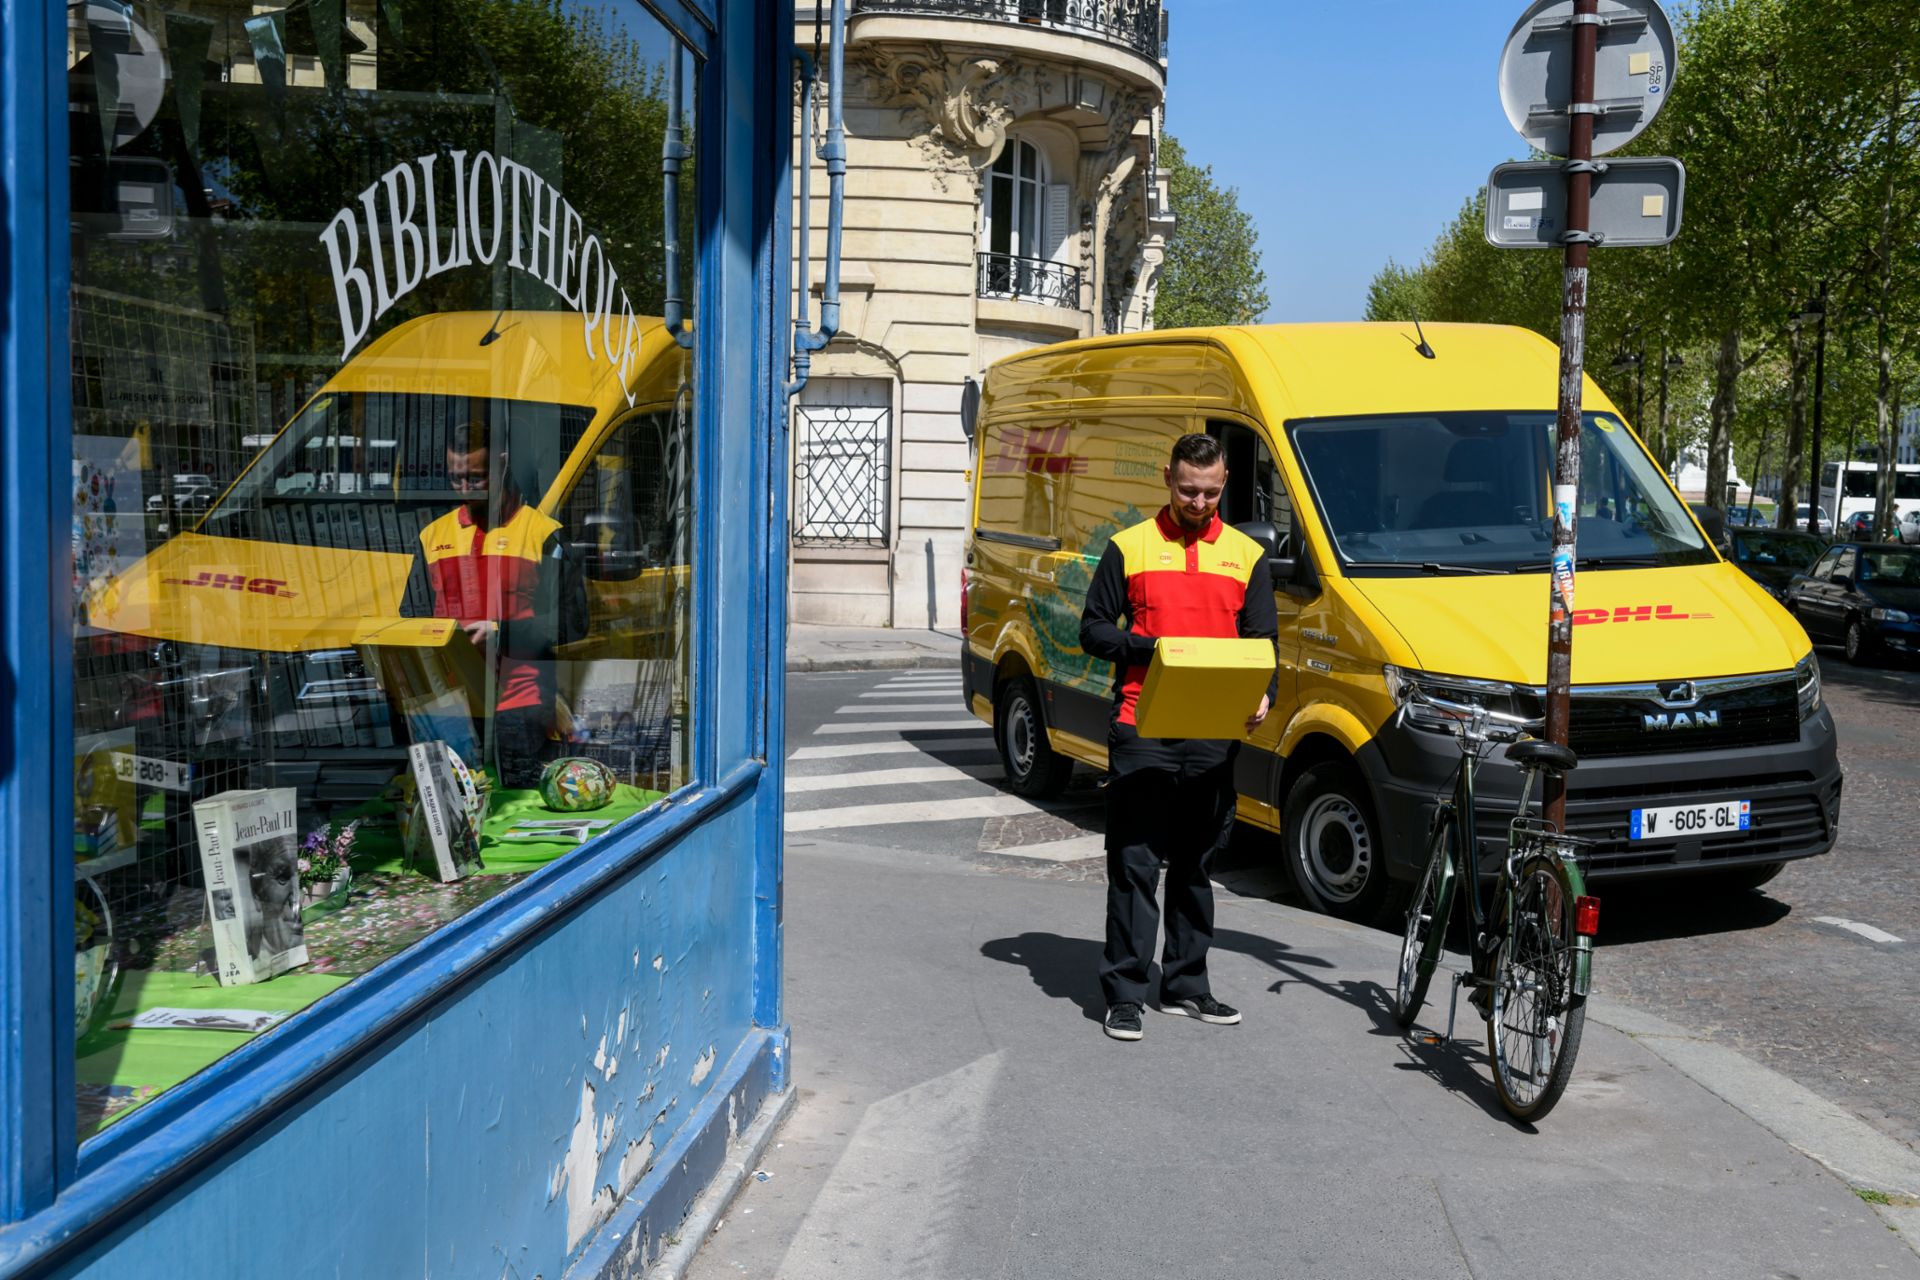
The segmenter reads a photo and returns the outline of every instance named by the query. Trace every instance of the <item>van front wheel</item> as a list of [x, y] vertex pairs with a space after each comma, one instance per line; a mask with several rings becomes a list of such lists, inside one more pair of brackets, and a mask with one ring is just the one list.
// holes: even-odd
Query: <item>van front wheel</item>
[[1309, 906], [1328, 915], [1368, 923], [1379, 914], [1388, 891], [1387, 859], [1365, 784], [1355, 769], [1343, 762], [1328, 760], [1310, 766], [1294, 781], [1283, 806], [1283, 838], [1291, 880]]
[[1001, 691], [995, 715], [995, 736], [1011, 792], [1028, 798], [1044, 798], [1058, 795], [1070, 781], [1074, 760], [1053, 750], [1045, 728], [1037, 687], [1031, 677], [1021, 676], [1009, 681]]

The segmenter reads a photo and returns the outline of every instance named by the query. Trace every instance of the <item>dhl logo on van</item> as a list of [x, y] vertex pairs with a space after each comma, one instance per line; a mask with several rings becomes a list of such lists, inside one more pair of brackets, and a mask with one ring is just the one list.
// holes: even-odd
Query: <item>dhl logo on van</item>
[[288, 583], [284, 580], [259, 577], [250, 577], [243, 573], [203, 571], [193, 578], [166, 578], [161, 581], [167, 585], [221, 589], [288, 598], [294, 598], [297, 593], [287, 589]]
[[1710, 620], [1713, 614], [1677, 612], [1672, 604], [1657, 605], [1621, 606], [1611, 609], [1575, 609], [1573, 616], [1573, 625], [1690, 620]]
[[995, 474], [1017, 473], [1042, 474], [1085, 474], [1088, 470], [1088, 459], [1065, 452], [1069, 441], [1069, 426], [1063, 425], [1053, 428], [1027, 429], [1015, 428], [1008, 431], [997, 454], [987, 461], [986, 471]]

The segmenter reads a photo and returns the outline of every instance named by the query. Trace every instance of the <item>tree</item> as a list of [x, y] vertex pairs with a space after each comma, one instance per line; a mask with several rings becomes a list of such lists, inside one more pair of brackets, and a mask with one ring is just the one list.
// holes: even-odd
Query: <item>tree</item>
[[1161, 136], [1160, 161], [1170, 171], [1169, 192], [1176, 225], [1168, 243], [1154, 310], [1155, 328], [1251, 323], [1259, 319], [1270, 303], [1252, 218], [1239, 207], [1236, 188], [1216, 186], [1210, 166], [1194, 166], [1172, 134]]

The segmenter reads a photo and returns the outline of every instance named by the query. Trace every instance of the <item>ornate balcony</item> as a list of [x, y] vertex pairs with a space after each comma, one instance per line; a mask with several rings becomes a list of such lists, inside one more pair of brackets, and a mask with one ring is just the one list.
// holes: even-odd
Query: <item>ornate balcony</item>
[[964, 18], [1008, 23], [1055, 30], [1120, 45], [1157, 64], [1161, 56], [1161, 0], [853, 0], [853, 13]]
[[1001, 253], [979, 252], [978, 257], [978, 297], [1031, 302], [1074, 310], [1080, 307], [1082, 272], [1078, 266]]

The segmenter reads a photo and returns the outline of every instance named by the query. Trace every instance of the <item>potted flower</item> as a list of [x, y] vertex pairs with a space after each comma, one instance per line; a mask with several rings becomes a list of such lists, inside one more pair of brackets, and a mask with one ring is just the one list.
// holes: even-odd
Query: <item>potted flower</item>
[[351, 883], [350, 858], [355, 837], [362, 820], [356, 819], [337, 829], [331, 822], [309, 833], [302, 845], [297, 864], [302, 889], [302, 906], [335, 909], [345, 902]]

